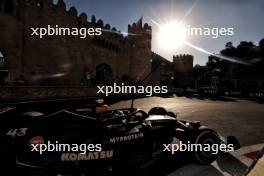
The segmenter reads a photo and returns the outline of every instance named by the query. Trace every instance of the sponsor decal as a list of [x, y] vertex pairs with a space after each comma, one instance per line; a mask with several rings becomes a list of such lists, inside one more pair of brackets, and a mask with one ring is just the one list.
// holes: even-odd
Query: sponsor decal
[[85, 153], [87, 154], [75, 153], [62, 153], [61, 157], [61, 161], [73, 161], [90, 160], [96, 160], [112, 158], [114, 153], [113, 154], [113, 150], [111, 150], [109, 151], [93, 152]]
[[112, 143], [117, 143], [122, 142], [129, 141], [137, 139], [142, 138], [144, 137], [143, 133], [134, 133], [136, 134], [131, 134], [123, 136], [119, 136], [111, 137], [105, 140], [105, 144]]
[[92, 109], [90, 108], [79, 108], [75, 110], [78, 112], [92, 112]]
[[29, 142], [29, 144], [43, 144], [44, 142], [44, 141], [43, 137], [39, 136], [36, 136], [32, 138]]

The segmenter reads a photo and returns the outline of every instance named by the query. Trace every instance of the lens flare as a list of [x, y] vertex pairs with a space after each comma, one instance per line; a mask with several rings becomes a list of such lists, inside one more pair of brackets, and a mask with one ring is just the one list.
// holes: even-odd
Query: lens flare
[[158, 38], [159, 46], [164, 49], [169, 50], [173, 50], [179, 48], [183, 43], [185, 39], [186, 35], [186, 30], [183, 24], [179, 23], [176, 21], [172, 21], [164, 24], [160, 24], [158, 35]]

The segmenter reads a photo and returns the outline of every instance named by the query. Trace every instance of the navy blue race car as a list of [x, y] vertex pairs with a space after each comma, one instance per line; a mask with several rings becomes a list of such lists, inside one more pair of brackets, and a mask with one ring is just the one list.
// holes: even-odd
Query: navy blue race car
[[[79, 107], [60, 109], [53, 112], [46, 112], [20, 109], [14, 106], [2, 108], [0, 117], [1, 123], [1, 151], [2, 161], [5, 161], [5, 167], [11, 172], [15, 168], [20, 168], [23, 172], [52, 173], [80, 173], [87, 172], [95, 174], [101, 173], [112, 172], [121, 168], [142, 168], [156, 158], [162, 155], [171, 155], [171, 144], [175, 142], [198, 144], [219, 145], [224, 142], [215, 131], [202, 125], [198, 122], [179, 120], [175, 114], [167, 111], [161, 107], [154, 107], [148, 112], [135, 108], [108, 110], [102, 106], [99, 107], [93, 104], [78, 106]], [[218, 157], [219, 153], [216, 154], [211, 151], [195, 151], [193, 152], [186, 152], [186, 156], [202, 164], [210, 164]], [[234, 137], [228, 137], [227, 143], [233, 143], [236, 150], [239, 145]]]

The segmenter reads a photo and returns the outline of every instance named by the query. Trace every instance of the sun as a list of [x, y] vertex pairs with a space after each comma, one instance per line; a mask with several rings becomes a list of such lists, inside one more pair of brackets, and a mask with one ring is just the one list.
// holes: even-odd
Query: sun
[[167, 50], [173, 50], [179, 48], [184, 42], [186, 35], [186, 29], [182, 23], [178, 23], [177, 21], [172, 21], [164, 24], [160, 24], [158, 34], [158, 42], [160, 47]]

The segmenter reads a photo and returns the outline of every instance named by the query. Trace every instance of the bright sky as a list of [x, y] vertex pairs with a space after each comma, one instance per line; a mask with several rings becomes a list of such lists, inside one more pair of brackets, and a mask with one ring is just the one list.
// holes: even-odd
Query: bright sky
[[[65, 0], [68, 9], [71, 6], [76, 6], [79, 13], [83, 12], [87, 13], [89, 19], [93, 13], [99, 20], [99, 18], [120, 30], [126, 32], [127, 30], [127, 25], [137, 21], [143, 14], [144, 18], [144, 22], [147, 22], [152, 25], [153, 31], [152, 50], [157, 53], [170, 60], [172, 60], [172, 55], [179, 54], [192, 54], [194, 57], [194, 64], [199, 64], [204, 65], [208, 58], [208, 53], [207, 53], [190, 46], [194, 45], [209, 52], [217, 53], [224, 48], [226, 42], [231, 41], [236, 45], [241, 41], [252, 41], [256, 44], [262, 38], [264, 38], [264, 25], [263, 21], [264, 11], [264, 0], [221, 0], [223, 1], [215, 0], [95, 0]], [[217, 27], [234, 28], [234, 36], [222, 36], [214, 39], [210, 36], [188, 36], [183, 40], [185, 40], [192, 45], [181, 44], [178, 48], [168, 50], [160, 45], [159, 34], [160, 27], [153, 22], [153, 20], [157, 22], [162, 26], [166, 23], [172, 21], [176, 21], [183, 20], [184, 25], [190, 25], [193, 27], [207, 27], [212, 28]]]

